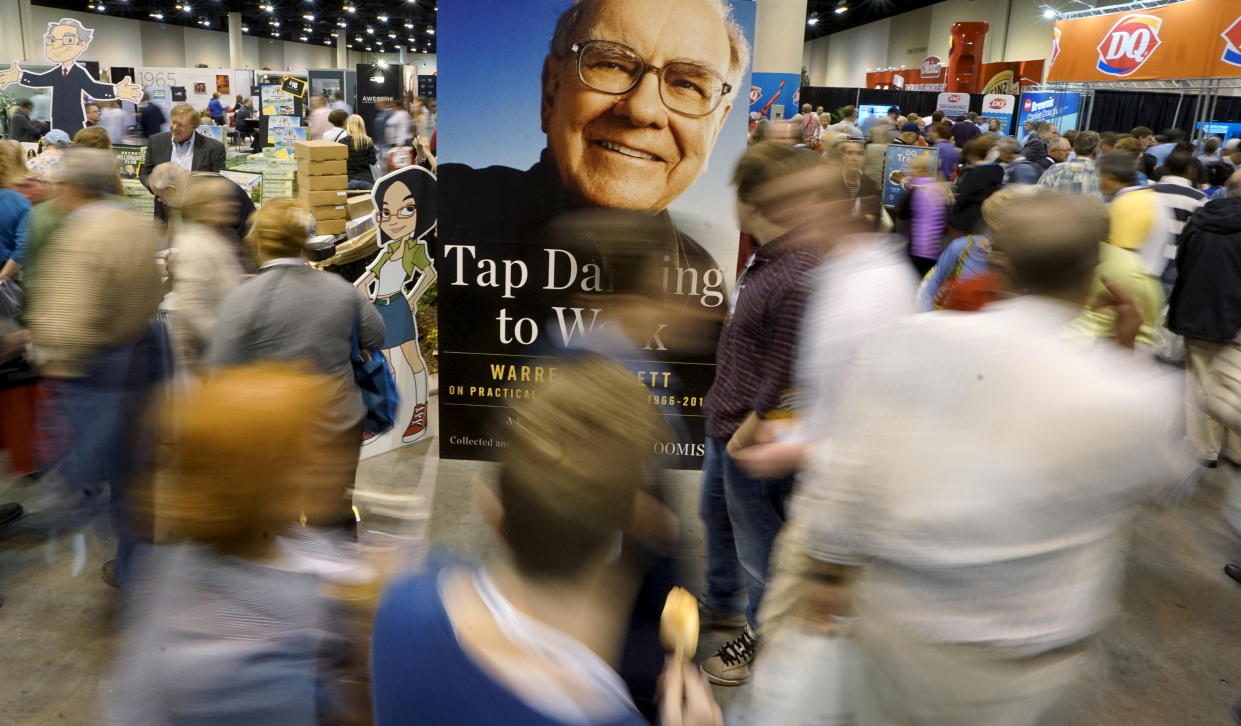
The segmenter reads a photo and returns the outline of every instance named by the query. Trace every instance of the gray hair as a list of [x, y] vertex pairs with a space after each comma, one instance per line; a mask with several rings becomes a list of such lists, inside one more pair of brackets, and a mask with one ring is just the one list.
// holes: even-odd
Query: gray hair
[[74, 28], [80, 40], [84, 43], [88, 43], [92, 40], [94, 31], [90, 29], [85, 28], [78, 20], [70, 18], [63, 18], [56, 22], [49, 22], [48, 27], [46, 32], [50, 34], [53, 29], [60, 26], [68, 26]]
[[174, 187], [182, 191], [190, 173], [177, 163], [171, 161], [158, 164], [149, 176], [148, 183], [153, 193], [160, 194], [169, 188]]
[[1229, 177], [1226, 187], [1228, 197], [1233, 198], [1241, 198], [1241, 170], [1238, 170]]
[[[735, 20], [730, 6], [722, 0], [706, 0], [718, 12], [727, 34], [730, 47], [730, 62], [726, 79], [736, 93], [741, 83], [742, 76], [750, 61], [750, 47], [742, 29]], [[563, 58], [568, 54], [574, 41], [572, 34], [576, 32], [583, 21], [600, 5], [609, 0], [574, 0], [573, 4], [558, 18], [550, 45], [550, 52], [554, 57]]]
[[63, 173], [63, 184], [79, 187], [85, 196], [98, 199], [116, 192], [117, 166], [115, 157], [111, 152], [99, 149], [80, 147], [71, 147], [64, 152]]
[[1004, 136], [999, 139], [995, 147], [998, 153], [1010, 153], [1019, 154], [1022, 152], [1022, 148], [1018, 142], [1013, 137]]

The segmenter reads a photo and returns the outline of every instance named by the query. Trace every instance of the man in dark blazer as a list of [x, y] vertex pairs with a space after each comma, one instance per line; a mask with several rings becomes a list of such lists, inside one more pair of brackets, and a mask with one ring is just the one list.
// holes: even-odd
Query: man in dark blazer
[[[219, 172], [225, 168], [225, 146], [212, 138], [195, 133], [199, 124], [200, 114], [188, 104], [182, 104], [171, 108], [170, 131], [156, 134], [149, 138], [144, 161], [138, 175], [143, 185], [150, 189], [149, 178], [155, 168], [165, 162], [175, 162], [190, 172]], [[157, 198], [155, 208], [155, 217], [165, 219], [166, 209]]]
[[8, 69], [0, 71], [0, 89], [16, 82], [29, 88], [53, 88], [52, 97], [51, 128], [65, 131], [70, 137], [85, 126], [84, 93], [96, 100], [124, 99], [137, 103], [142, 97], [141, 88], [127, 77], [115, 85], [98, 81], [76, 62], [90, 44], [94, 31], [83, 27], [77, 20], [66, 18], [54, 23], [49, 23], [47, 32], [43, 37], [45, 58], [55, 65], [52, 69], [42, 73], [23, 71], [14, 61]]

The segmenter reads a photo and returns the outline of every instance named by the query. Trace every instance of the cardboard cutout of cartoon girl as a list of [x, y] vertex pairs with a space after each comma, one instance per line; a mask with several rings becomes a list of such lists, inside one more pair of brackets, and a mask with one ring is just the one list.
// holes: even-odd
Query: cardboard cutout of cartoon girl
[[[355, 286], [369, 295], [384, 321], [386, 333], [382, 350], [395, 374], [399, 371], [397, 361], [403, 358], [413, 376], [414, 394], [401, 390], [403, 400], [414, 400], [412, 415], [401, 436], [401, 443], [413, 443], [424, 437], [428, 427], [428, 380], [425, 361], [420, 350], [415, 315], [418, 300], [437, 277], [425, 238], [436, 228], [436, 176], [422, 167], [410, 166], [391, 172], [377, 181], [372, 192], [380, 251]], [[363, 444], [369, 444], [387, 435], [364, 436]]]

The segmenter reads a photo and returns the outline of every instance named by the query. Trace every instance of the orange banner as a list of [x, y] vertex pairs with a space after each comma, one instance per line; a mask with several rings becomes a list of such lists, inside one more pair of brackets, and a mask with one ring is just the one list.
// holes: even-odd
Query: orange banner
[[1116, 81], [1241, 76], [1241, 3], [1236, 0], [1187, 0], [1157, 8], [1055, 22], [1048, 81]]

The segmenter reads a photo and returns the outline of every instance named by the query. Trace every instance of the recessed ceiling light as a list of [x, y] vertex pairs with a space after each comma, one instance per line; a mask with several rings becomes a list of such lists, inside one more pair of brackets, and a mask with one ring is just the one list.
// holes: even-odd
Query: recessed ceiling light
[[436, 31], [435, 30], [434, 28], [427, 28], [426, 33], [430, 35], [434, 35]]
[[374, 34], [374, 30], [372, 27], [368, 27], [365, 31], [369, 34]]
[[1043, 18], [1047, 19], [1051, 19], [1056, 17], [1057, 13], [1055, 10], [1049, 7], [1045, 7], [1042, 13]]
[[302, 19], [313, 21], [316, 17], [312, 14], [304, 14]]
[[385, 15], [379, 15], [377, 19], [381, 22], [385, 22], [386, 23], [388, 21], [388, 17]]

